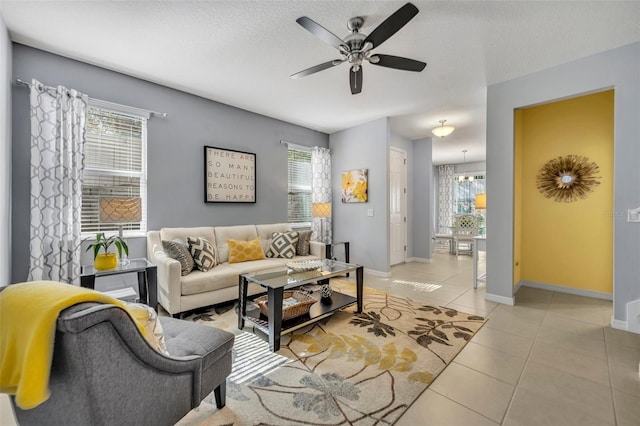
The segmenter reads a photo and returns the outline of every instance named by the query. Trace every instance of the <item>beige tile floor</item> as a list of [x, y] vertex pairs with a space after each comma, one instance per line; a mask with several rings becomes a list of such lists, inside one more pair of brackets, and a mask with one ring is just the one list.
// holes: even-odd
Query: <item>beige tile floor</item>
[[[409, 263], [392, 267], [390, 279], [366, 274], [365, 285], [426, 302], [451, 307], [464, 312], [487, 316], [488, 322], [454, 360], [406, 412], [396, 425], [562, 425], [640, 425], [640, 382], [638, 371], [640, 356], [640, 335], [609, 328], [612, 308], [611, 302], [530, 288], [521, 288], [517, 294], [515, 306], [500, 305], [484, 300], [485, 286], [481, 283], [478, 289], [472, 289], [472, 261], [470, 257], [436, 253], [432, 263]], [[0, 395], [0, 425], [15, 425], [13, 415], [5, 395]]]
[[366, 276], [365, 285], [386, 291], [488, 317], [488, 322], [454, 360], [406, 412], [396, 425], [562, 425], [640, 425], [640, 381], [638, 367], [640, 360], [640, 335], [609, 328], [612, 311], [612, 302], [524, 287], [516, 294], [516, 306], [499, 305], [485, 300], [485, 284], [480, 284], [478, 289], [472, 289], [472, 261], [469, 257], [435, 253], [431, 264], [411, 263], [392, 267], [390, 278]]

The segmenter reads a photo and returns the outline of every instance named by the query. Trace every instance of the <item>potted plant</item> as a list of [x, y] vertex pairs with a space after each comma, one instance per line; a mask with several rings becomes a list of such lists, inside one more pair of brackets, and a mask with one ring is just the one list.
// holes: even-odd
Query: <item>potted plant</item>
[[[96, 236], [95, 242], [89, 245], [86, 251], [93, 249], [94, 255], [94, 265], [95, 269], [100, 271], [114, 269], [117, 265], [118, 261], [118, 257], [122, 258], [122, 251], [124, 250], [125, 254], [128, 255], [128, 247], [125, 241], [117, 235], [107, 238], [104, 233], [97, 233]], [[115, 253], [109, 251], [110, 246], [115, 244], [118, 254], [117, 258]], [[100, 253], [100, 249], [104, 249], [104, 253]]]

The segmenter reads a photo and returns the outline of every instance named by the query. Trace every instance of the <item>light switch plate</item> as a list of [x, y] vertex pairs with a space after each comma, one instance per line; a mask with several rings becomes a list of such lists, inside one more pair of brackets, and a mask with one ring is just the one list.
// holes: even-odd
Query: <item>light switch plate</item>
[[367, 212], [367, 216], [369, 217], [373, 217], [374, 215], [374, 209], [368, 209]]
[[628, 212], [628, 217], [627, 221], [630, 222], [640, 222], [640, 209], [629, 209]]

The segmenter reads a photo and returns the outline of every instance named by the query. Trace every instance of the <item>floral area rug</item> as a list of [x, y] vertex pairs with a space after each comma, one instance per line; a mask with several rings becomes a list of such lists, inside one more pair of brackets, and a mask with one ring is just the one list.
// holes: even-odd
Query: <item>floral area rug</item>
[[[270, 352], [266, 343], [255, 335], [237, 330], [237, 317], [232, 305], [190, 315], [187, 319], [232, 331], [237, 334], [234, 349], [234, 370], [228, 379], [226, 407], [216, 410], [213, 394], [178, 423], [184, 425], [363, 425], [394, 424], [406, 410], [453, 359], [485, 322], [483, 317], [467, 314], [448, 308], [420, 303], [404, 298], [365, 288], [363, 313], [355, 314], [355, 307], [334, 313], [331, 317], [284, 336], [280, 349], [275, 355]], [[332, 289], [355, 295], [354, 283], [333, 279]]]

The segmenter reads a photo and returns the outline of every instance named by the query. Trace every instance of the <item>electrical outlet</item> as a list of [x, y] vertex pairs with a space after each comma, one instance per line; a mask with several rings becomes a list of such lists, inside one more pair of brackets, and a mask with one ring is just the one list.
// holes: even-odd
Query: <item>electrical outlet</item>
[[374, 209], [368, 209], [367, 212], [367, 216], [369, 217], [373, 217], [374, 215]]

